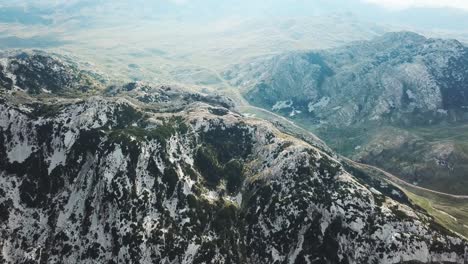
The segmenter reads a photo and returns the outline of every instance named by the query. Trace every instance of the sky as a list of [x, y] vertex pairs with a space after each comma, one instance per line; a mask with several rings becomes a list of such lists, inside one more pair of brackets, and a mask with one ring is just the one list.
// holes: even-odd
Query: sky
[[363, 0], [363, 1], [384, 7], [385, 8], [396, 10], [399, 10], [411, 8], [452, 8], [464, 10], [468, 10], [468, 0]]
[[[369, 3], [377, 5], [388, 9], [395, 10], [399, 10], [411, 8], [453, 8], [457, 9], [468, 10], [468, 0], [360, 0], [360, 1]], [[168, 0], [180, 5], [186, 4], [191, 0]], [[348, 0], [342, 0], [345, 1], [350, 1]], [[314, 0], [309, 0], [312, 2]]]
[[[454, 8], [468, 11], [468, 0], [356, 0], [362, 2], [369, 3], [389, 9], [394, 10], [399, 10], [411, 8]], [[91, 0], [17, 0], [13, 1], [9, 0], [0, 0], [0, 6], [11, 6], [26, 7], [31, 6], [54, 7], [66, 5], [70, 6], [82, 3], [89, 3], [106, 2], [102, 0], [89, 1]], [[146, 3], [155, 4], [164, 4], [164, 2], [169, 2], [181, 6], [189, 4], [192, 2], [201, 2], [194, 0], [147, 0]], [[354, 0], [331, 0], [331, 2], [336, 2], [340, 4], [346, 5], [347, 2], [354, 2]], [[124, 0], [114, 0], [113, 2], [124, 2], [133, 3], [136, 1]], [[296, 2], [298, 2], [293, 0], [283, 0], [282, 2], [289, 4]], [[270, 4], [271, 0], [259, 1], [266, 5]], [[320, 3], [324, 1], [314, 0], [307, 0], [312, 3]], [[205, 0], [207, 2], [211, 2], [213, 1]], [[216, 1], [219, 3], [223, 1]], [[249, 2], [255, 2], [255, 0]]]
[[139, 20], [176, 20], [193, 24], [197, 22], [210, 22], [234, 17], [245, 19], [252, 18], [273, 20], [280, 17], [306, 17], [335, 14], [351, 14], [361, 19], [381, 24], [404, 26], [426, 30], [467, 30], [468, 20], [468, 0], [13, 0], [0, 0], [0, 22], [18, 22], [24, 24], [65, 24], [73, 20], [78, 26], [99, 25], [117, 22], [125, 24]]

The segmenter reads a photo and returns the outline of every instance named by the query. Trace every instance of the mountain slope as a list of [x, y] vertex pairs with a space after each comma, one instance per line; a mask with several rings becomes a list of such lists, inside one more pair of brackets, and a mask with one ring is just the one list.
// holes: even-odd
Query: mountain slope
[[[445, 138], [438, 133], [441, 127], [448, 130], [457, 124], [466, 122], [468, 115], [468, 49], [456, 40], [429, 39], [410, 32], [388, 33], [371, 41], [359, 42], [337, 49], [313, 52], [300, 52], [256, 59], [251, 62], [231, 67], [225, 74], [232, 84], [243, 88], [246, 98], [253, 104], [283, 114], [310, 128], [340, 153], [380, 166], [426, 187], [454, 193], [468, 193], [464, 183], [457, 187], [458, 182], [468, 183], [463, 166], [457, 166], [467, 162], [464, 142], [455, 138]], [[419, 130], [434, 131], [433, 135], [421, 134]], [[402, 165], [408, 156], [412, 157], [410, 164]], [[441, 184], [446, 179], [447, 185]], [[436, 160], [438, 165], [432, 166]], [[448, 171], [447, 166], [454, 169]]]
[[426, 118], [418, 122], [429, 123], [438, 120], [465, 120], [468, 102], [466, 95], [468, 84], [468, 49], [458, 42], [450, 40], [428, 39], [414, 33], [402, 32], [387, 34], [372, 41], [356, 43], [342, 48], [316, 52], [293, 53], [257, 59], [244, 65], [237, 65], [224, 74], [235, 85], [248, 88], [247, 98], [256, 105], [294, 113], [294, 109], [301, 112], [309, 118], [317, 122], [326, 122], [336, 126], [340, 126], [377, 120], [385, 120], [398, 123], [418, 121], [414, 116]]
[[233, 110], [226, 99], [189, 93], [169, 87], [152, 87], [140, 84], [109, 87], [103, 95], [86, 98], [54, 96], [51, 100], [25, 94], [3, 94], [0, 103], [0, 227], [1, 261], [7, 263], [138, 263], [415, 263], [463, 263], [466, 242], [441, 226], [425, 213], [411, 205], [404, 194], [395, 187], [380, 182], [373, 187], [359, 181], [336, 160], [320, 149], [280, 132], [267, 122], [242, 116]]
[[79, 69], [77, 65], [61, 59], [59, 57], [40, 52], [24, 53], [12, 53], [6, 52], [0, 54], [0, 84], [4, 89], [12, 91], [17, 90], [26, 92], [31, 94], [50, 93], [58, 93], [64, 95], [68, 93], [87, 93], [100, 87], [102, 80], [98, 80], [96, 75]]

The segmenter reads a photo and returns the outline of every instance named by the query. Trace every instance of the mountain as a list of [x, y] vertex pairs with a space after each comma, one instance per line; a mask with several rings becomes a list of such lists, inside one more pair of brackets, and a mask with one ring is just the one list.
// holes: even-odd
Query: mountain
[[[466, 244], [464, 239], [439, 224], [423, 210], [413, 205], [400, 189], [383, 181], [367, 180], [362, 175], [351, 173], [353, 167], [345, 166], [332, 154], [308, 143], [282, 133], [268, 122], [238, 114], [229, 99], [219, 96], [190, 93], [181, 88], [132, 83], [73, 94], [52, 93], [39, 82], [35, 83], [41, 85], [13, 90], [2, 85], [0, 100], [0, 224], [1, 263], [281, 263], [464, 263]], [[30, 56], [30, 64], [37, 73], [30, 76], [42, 80], [43, 57]], [[8, 79], [22, 79], [13, 73]]]
[[[285, 115], [309, 127], [339, 152], [382, 167], [424, 186], [454, 193], [468, 193], [467, 188], [455, 186], [457, 182], [468, 183], [464, 164], [468, 162], [462, 133], [453, 138], [444, 138], [443, 133], [422, 134], [417, 132], [428, 127], [434, 131], [464, 124], [468, 119], [468, 48], [456, 40], [430, 39], [411, 32], [387, 33], [371, 41], [356, 42], [341, 48], [318, 51], [296, 52], [258, 58], [231, 67], [224, 74], [231, 84], [242, 89], [250, 103]], [[412, 157], [409, 163], [408, 156]]]
[[79, 69], [77, 65], [67, 60], [40, 52], [12, 54], [6, 53], [0, 55], [0, 85], [7, 90], [17, 90], [26, 92], [30, 94], [49, 93], [65, 94], [70, 93], [86, 93], [93, 89], [97, 89], [102, 81], [98, 79], [96, 74]]
[[407, 123], [414, 122], [427, 123], [443, 120], [455, 121], [467, 119], [468, 98], [465, 94], [468, 89], [468, 48], [454, 40], [428, 39], [413, 33], [402, 32], [386, 34], [369, 42], [359, 42], [342, 48], [315, 52], [298, 52], [269, 57], [264, 57], [234, 67], [224, 74], [235, 85], [249, 88], [246, 98], [257, 105], [292, 114], [299, 111], [305, 116], [315, 122], [326, 122], [335, 126], [345, 126], [356, 123], [384, 120], [393, 123]]

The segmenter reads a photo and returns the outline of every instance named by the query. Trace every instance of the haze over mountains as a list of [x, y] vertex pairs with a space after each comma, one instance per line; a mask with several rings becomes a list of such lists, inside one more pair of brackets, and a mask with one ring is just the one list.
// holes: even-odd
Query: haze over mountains
[[[287, 51], [335, 47], [357, 40], [369, 39], [388, 31], [411, 30], [433, 36], [444, 36], [455, 37], [461, 41], [468, 39], [463, 25], [468, 24], [466, 12], [460, 9], [438, 8], [413, 8], [401, 10], [391, 10], [361, 1], [267, 1], [170, 1], [102, 1], [2, 1], [3, 12], [8, 15], [0, 16], [0, 48], [46, 48], [79, 57], [84, 61], [95, 62], [97, 66], [112, 70], [113, 78], [131, 78], [162, 82], [175, 82], [191, 84], [222, 84], [217, 75], [224, 66], [255, 56]], [[417, 19], [431, 16], [431, 20]], [[117, 69], [113, 68], [116, 64], [121, 66]], [[405, 21], [409, 17], [415, 21]]]

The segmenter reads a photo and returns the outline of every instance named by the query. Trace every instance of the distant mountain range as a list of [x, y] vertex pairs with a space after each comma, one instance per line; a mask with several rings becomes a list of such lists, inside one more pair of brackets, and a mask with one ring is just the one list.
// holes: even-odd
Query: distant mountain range
[[246, 98], [254, 104], [282, 112], [291, 116], [300, 115], [309, 118], [311, 122], [324, 123], [339, 127], [365, 122], [408, 123], [433, 123], [444, 120], [453, 121], [468, 120], [468, 48], [454, 40], [428, 39], [413, 33], [389, 33], [372, 41], [358, 43], [336, 49], [314, 52], [296, 52], [253, 60], [246, 64], [237, 66], [225, 73], [225, 77], [234, 85], [249, 88]]
[[[223, 74], [233, 86], [241, 87], [250, 103], [282, 114], [310, 127], [340, 152], [383, 167], [423, 185], [453, 192], [468, 192], [456, 183], [468, 181], [464, 176], [466, 160], [464, 141], [453, 138], [448, 142], [436, 137], [424, 137], [413, 131], [401, 132], [412, 128], [428, 126], [451, 127], [444, 124], [463, 125], [468, 121], [468, 48], [456, 40], [428, 39], [413, 32], [387, 33], [371, 41], [358, 42], [335, 49], [306, 52], [295, 52], [257, 58], [230, 68]], [[413, 155], [407, 150], [412, 149], [416, 153], [423, 152], [422, 145], [430, 155], [415, 155], [413, 164], [407, 164], [397, 156]], [[465, 137], [462, 132], [458, 137]], [[392, 137], [389, 143], [384, 142]]]

